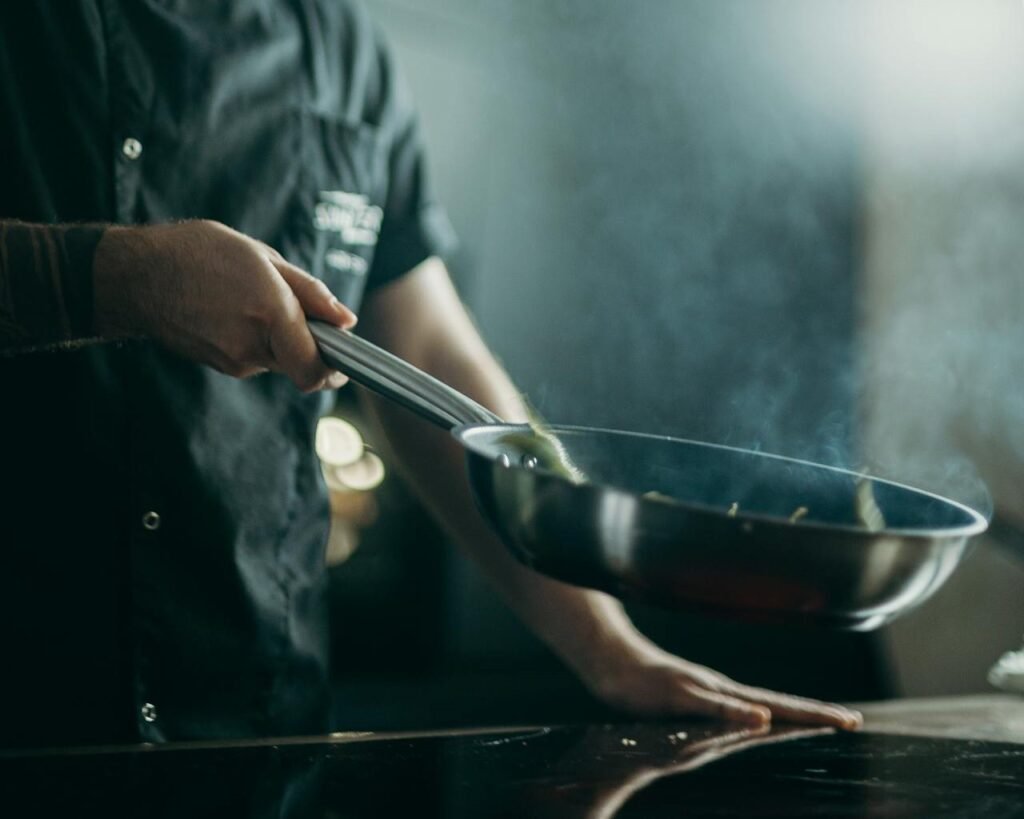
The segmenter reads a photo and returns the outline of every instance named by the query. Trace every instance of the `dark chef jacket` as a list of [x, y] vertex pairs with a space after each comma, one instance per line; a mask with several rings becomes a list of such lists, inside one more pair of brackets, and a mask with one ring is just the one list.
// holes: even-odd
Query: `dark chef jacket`
[[[324, 544], [329, 520], [325, 495], [313, 447], [314, 428], [330, 398], [304, 395], [273, 373], [240, 382], [182, 359], [150, 343], [134, 342], [0, 358], [0, 506], [0, 745], [105, 742], [323, 732], [328, 725]], [[323, 280], [354, 308], [364, 292], [402, 274], [449, 244], [448, 224], [427, 191], [416, 118], [387, 51], [359, 5], [335, 1], [37, 0], [2, 4], [0, 20], [0, 217], [47, 223], [75, 221], [146, 223], [196, 217], [215, 219], [267, 242]]]

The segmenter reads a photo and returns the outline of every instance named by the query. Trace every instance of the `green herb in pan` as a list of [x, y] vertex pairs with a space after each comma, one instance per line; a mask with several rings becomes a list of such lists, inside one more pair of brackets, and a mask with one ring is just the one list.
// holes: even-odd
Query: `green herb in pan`
[[537, 466], [575, 483], [584, 483], [586, 479], [585, 475], [572, 461], [564, 445], [532, 409], [528, 407], [529, 427], [521, 431], [507, 433], [499, 440], [503, 445], [514, 449], [519, 457], [529, 456], [537, 459]]
[[878, 532], [884, 530], [886, 524], [883, 514], [874, 497], [873, 482], [865, 472], [856, 477], [855, 506], [855, 513], [859, 522], [870, 532]]
[[795, 523], [808, 515], [810, 510], [805, 506], [800, 506], [790, 515], [789, 520], [790, 523]]

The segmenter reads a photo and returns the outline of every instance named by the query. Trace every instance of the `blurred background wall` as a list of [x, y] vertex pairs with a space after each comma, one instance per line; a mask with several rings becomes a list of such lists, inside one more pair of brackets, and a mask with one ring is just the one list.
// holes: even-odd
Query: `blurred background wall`
[[1024, 619], [1024, 575], [1021, 571], [1024, 484], [1024, 235], [1019, 228], [1024, 207], [1024, 6], [1000, 0], [973, 2], [902, 0], [894, 3], [873, 2], [866, 5], [863, 26], [869, 49], [860, 122], [863, 163], [862, 312], [859, 343], [865, 389], [860, 392], [866, 460], [881, 472], [995, 511], [992, 536], [980, 542], [974, 556], [934, 601], [893, 627], [888, 635], [903, 689], [917, 694], [984, 690], [984, 667], [1019, 636]]
[[[366, 0], [399, 57], [420, 108], [437, 189], [463, 242], [450, 267], [483, 332], [532, 403], [552, 420], [718, 441], [872, 471], [988, 507], [987, 482], [1006, 526], [999, 541], [986, 539], [945, 591], [904, 623], [876, 638], [770, 631], [638, 609], [637, 620], [671, 649], [765, 685], [802, 686], [807, 693], [846, 698], [985, 690], [984, 671], [1024, 630], [1024, 583], [1015, 521], [1024, 521], [1019, 479], [1024, 471], [1024, 277], [1024, 70], [1024, 11], [1016, 0], [646, 0], [642, 3], [584, 0]], [[552, 659], [513, 621], [470, 568], [425, 529], [407, 500], [397, 500], [406, 532], [378, 534], [335, 574], [339, 621], [354, 624], [337, 646], [352, 668], [372, 666], [381, 646], [417, 645], [416, 668], [555, 674]], [[390, 610], [367, 589], [396, 588]]]

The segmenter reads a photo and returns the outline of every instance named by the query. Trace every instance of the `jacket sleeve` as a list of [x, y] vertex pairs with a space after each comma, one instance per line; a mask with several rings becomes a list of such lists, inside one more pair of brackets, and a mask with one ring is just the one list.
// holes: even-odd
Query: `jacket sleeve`
[[409, 90], [389, 48], [378, 31], [376, 46], [377, 59], [372, 111], [366, 117], [378, 123], [380, 129], [389, 135], [387, 166], [388, 182], [380, 234], [367, 286], [367, 290], [372, 290], [401, 276], [430, 256], [449, 256], [457, 247], [457, 238], [446, 213], [434, 194], [427, 166], [426, 153], [417, 112]]
[[93, 256], [105, 229], [100, 225], [51, 225], [31, 224], [18, 221], [0, 221], [0, 355], [86, 341], [95, 335], [93, 297]]

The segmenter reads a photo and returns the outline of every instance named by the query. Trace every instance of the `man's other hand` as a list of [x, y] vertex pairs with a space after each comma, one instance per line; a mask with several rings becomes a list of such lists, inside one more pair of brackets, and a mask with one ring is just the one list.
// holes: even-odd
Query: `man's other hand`
[[605, 653], [598, 662], [578, 669], [585, 684], [603, 701], [630, 714], [651, 717], [674, 717], [697, 715], [758, 726], [776, 722], [826, 726], [850, 730], [860, 729], [863, 720], [859, 713], [842, 706], [741, 684], [714, 670], [689, 662], [664, 651], [637, 634], [629, 644]]
[[350, 329], [357, 317], [336, 299], [323, 283], [287, 261], [275, 249], [215, 221], [198, 220], [164, 225], [107, 228], [94, 257], [96, 330], [105, 337], [139, 336], [152, 338], [175, 352], [231, 376], [243, 378], [267, 371], [283, 373], [305, 392], [340, 387], [347, 378], [324, 365], [305, 321], [310, 316]]

